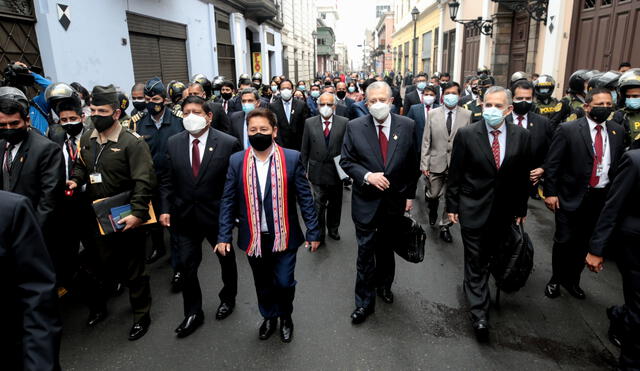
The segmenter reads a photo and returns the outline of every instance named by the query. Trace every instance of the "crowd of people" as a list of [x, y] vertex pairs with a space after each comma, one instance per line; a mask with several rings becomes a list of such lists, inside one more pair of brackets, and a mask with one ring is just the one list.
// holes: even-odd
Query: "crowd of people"
[[[93, 86], [91, 92], [78, 83], [52, 82], [18, 61], [7, 68], [0, 92], [0, 156], [2, 160], [1, 223], [2, 255], [13, 259], [5, 264], [7, 292], [15, 292], [14, 302], [1, 310], [16, 319], [11, 335], [2, 337], [11, 364], [24, 369], [57, 369], [61, 327], [57, 299], [70, 291], [89, 307], [88, 326], [94, 326], [107, 318], [109, 297], [127, 287], [134, 320], [128, 340], [141, 339], [151, 326], [151, 289], [146, 266], [169, 254], [172, 290], [183, 294], [184, 316], [175, 330], [177, 338], [189, 336], [204, 322], [203, 301], [198, 275], [205, 238], [220, 261], [222, 286], [215, 318], [222, 321], [234, 312], [238, 276], [234, 246], [246, 255], [253, 274], [259, 311], [263, 319], [257, 335], [264, 341], [278, 330], [283, 343], [292, 341], [296, 253], [301, 245], [314, 252], [325, 245], [326, 238], [339, 241], [343, 193], [351, 189], [351, 211], [357, 242], [354, 324], [362, 324], [375, 310], [377, 298], [391, 305], [395, 272], [394, 242], [404, 214], [412, 210], [421, 176], [426, 186], [418, 192], [427, 200], [427, 219], [447, 244], [453, 241], [451, 226], [459, 223], [465, 258], [463, 286], [471, 323], [479, 342], [489, 340], [490, 267], [513, 225], [525, 225], [529, 202], [543, 202], [556, 215], [551, 276], [543, 293], [552, 300], [564, 291], [579, 300], [587, 297], [579, 282], [584, 267], [601, 272], [605, 255], [614, 258], [622, 274], [625, 303], [608, 309], [610, 340], [621, 348], [620, 368], [640, 369], [640, 258], [637, 247], [639, 239], [640, 129], [640, 71], [624, 63], [619, 71], [577, 70], [571, 75], [565, 97], [554, 98], [555, 80], [550, 76], [516, 72], [503, 88], [485, 67], [457, 84], [448, 73], [398, 75], [328, 74], [309, 83], [275, 75], [266, 85], [261, 73], [240, 75], [238, 81], [196, 74], [189, 82], [163, 82], [159, 77], [136, 83], [128, 93], [111, 86]], [[40, 89], [32, 100], [27, 96], [34, 88]], [[111, 205], [103, 215], [99, 205]]]

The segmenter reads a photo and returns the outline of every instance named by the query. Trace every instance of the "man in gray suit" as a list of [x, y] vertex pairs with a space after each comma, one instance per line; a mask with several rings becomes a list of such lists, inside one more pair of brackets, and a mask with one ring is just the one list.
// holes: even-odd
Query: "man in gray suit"
[[311, 183], [321, 232], [320, 239], [321, 245], [325, 241], [325, 231], [328, 230], [329, 237], [335, 240], [339, 240], [340, 236], [338, 231], [340, 223], [342, 204], [342, 181], [338, 174], [334, 157], [340, 156], [348, 119], [335, 114], [337, 103], [334, 95], [330, 93], [323, 93], [318, 99], [318, 107], [320, 114], [306, 120], [304, 128], [301, 150], [301, 156], [304, 167], [307, 171], [307, 177]]
[[[471, 120], [471, 112], [457, 105], [460, 95], [460, 85], [455, 82], [443, 84], [444, 105], [434, 109], [428, 116], [422, 140], [421, 159], [420, 169], [428, 180], [427, 198], [429, 211], [429, 221], [431, 226], [435, 225], [438, 214], [439, 198], [444, 195], [454, 137], [459, 129], [470, 124]], [[451, 224], [444, 210], [439, 224], [440, 228], [440, 238], [446, 242], [452, 242], [452, 237], [449, 228]]]

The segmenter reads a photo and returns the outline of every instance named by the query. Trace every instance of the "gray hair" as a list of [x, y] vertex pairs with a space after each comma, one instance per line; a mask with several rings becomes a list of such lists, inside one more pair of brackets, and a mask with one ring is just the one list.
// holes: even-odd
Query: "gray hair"
[[249, 94], [253, 94], [255, 98], [256, 102], [257, 101], [261, 100], [258, 92], [255, 88], [251, 87], [248, 88], [245, 88], [241, 90], [240, 95], [240, 99], [242, 99], [242, 95]]
[[318, 102], [323, 96], [328, 96], [332, 97], [334, 105], [335, 103], [335, 95], [333, 93], [325, 92], [326, 93], [322, 93], [318, 98]]
[[507, 102], [508, 106], [513, 104], [511, 91], [500, 86], [492, 86], [488, 88], [484, 94], [485, 98], [488, 95], [498, 93], [504, 93], [506, 97]]
[[370, 91], [374, 90], [385, 89], [387, 92], [387, 97], [391, 99], [392, 93], [391, 87], [385, 82], [383, 81], [378, 81], [371, 83], [367, 88], [365, 92], [365, 93], [367, 97], [370, 95]]

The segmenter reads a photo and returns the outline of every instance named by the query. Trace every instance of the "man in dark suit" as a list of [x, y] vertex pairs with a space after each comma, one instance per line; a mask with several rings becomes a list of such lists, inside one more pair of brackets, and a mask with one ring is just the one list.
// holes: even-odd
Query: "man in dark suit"
[[516, 125], [505, 123], [504, 117], [511, 114], [512, 107], [511, 92], [501, 87], [492, 87], [485, 93], [483, 120], [459, 130], [454, 140], [447, 182], [446, 199], [446, 209], [451, 222], [460, 223], [465, 257], [463, 289], [470, 309], [472, 325], [479, 341], [486, 341], [488, 337], [488, 314], [490, 305], [489, 276], [489, 265], [494, 255], [503, 243], [512, 223], [522, 223], [526, 217], [529, 186], [530, 158], [531, 154], [529, 133]]
[[59, 357], [60, 337], [62, 328], [59, 313], [54, 269], [45, 245], [36, 216], [29, 200], [21, 195], [0, 191], [0, 250], [0, 287], [3, 293], [3, 303], [0, 307], [0, 317], [6, 321], [0, 341], [0, 355], [7, 370], [60, 370]]
[[328, 93], [323, 93], [318, 100], [320, 115], [312, 117], [306, 120], [302, 142], [301, 156], [304, 169], [306, 169], [308, 178], [311, 183], [318, 217], [320, 232], [320, 242], [324, 243], [326, 229], [330, 238], [340, 240], [339, 229], [342, 207], [342, 181], [338, 174], [334, 158], [340, 155], [348, 119], [335, 114], [336, 102], [335, 95]]
[[[259, 308], [264, 320], [259, 330], [259, 338], [266, 341], [273, 333], [280, 317], [280, 334], [282, 342], [291, 342], [293, 334], [292, 314], [296, 283], [294, 276], [297, 249], [303, 242], [314, 251], [319, 247], [319, 230], [312, 196], [299, 153], [293, 150], [285, 149], [275, 143], [278, 130], [274, 113], [260, 107], [247, 115], [247, 126], [251, 148], [231, 156], [220, 211], [220, 227], [218, 241], [215, 250], [223, 255], [230, 253], [233, 227], [238, 224], [237, 246], [246, 253], [253, 273]], [[307, 228], [306, 239], [300, 227], [297, 206], [299, 206]]]
[[39, 226], [42, 230], [47, 246], [53, 254], [57, 232], [55, 227], [61, 199], [63, 197], [65, 176], [64, 161], [61, 149], [53, 142], [29, 127], [29, 121], [28, 100], [20, 90], [10, 87], [1, 87], [0, 92], [0, 159], [2, 159], [2, 190], [24, 195], [30, 200], [35, 211]]
[[436, 100], [436, 94], [433, 86], [427, 86], [423, 91], [423, 103], [414, 104], [410, 107], [408, 112], [405, 115], [416, 122], [416, 134], [417, 142], [421, 143], [423, 136], [426, 122], [428, 121], [428, 115], [431, 110], [441, 106]]
[[[213, 116], [212, 127], [225, 133], [229, 131], [229, 120], [223, 104], [226, 100], [222, 99], [218, 102], [208, 99], [207, 104]], [[194, 82], [189, 85], [187, 96], [199, 96], [206, 100], [206, 94], [201, 84], [197, 82]], [[227, 109], [229, 112], [233, 112], [231, 101], [227, 105]], [[227, 96], [229, 87], [225, 87], [225, 96]]]
[[609, 185], [614, 177], [618, 162], [624, 150], [624, 128], [612, 121], [606, 121], [613, 110], [614, 104], [609, 89], [593, 88], [587, 95], [584, 108], [587, 115], [577, 120], [559, 124], [544, 163], [545, 175], [544, 190], [546, 206], [555, 213], [556, 228], [552, 256], [552, 276], [545, 289], [545, 295], [550, 298], [560, 296], [560, 284], [573, 296], [579, 299], [585, 299], [585, 294], [579, 285], [589, 241], [605, 202]]
[[[425, 90], [427, 86], [427, 75], [423, 73], [416, 76], [415, 89], [409, 90], [405, 90], [405, 95], [403, 105], [403, 115], [407, 116], [412, 105], [419, 104], [425, 104], [424, 100]], [[430, 89], [433, 93], [435, 98], [435, 89]]]
[[352, 216], [355, 226], [358, 245], [357, 272], [355, 295], [356, 308], [351, 316], [352, 323], [356, 324], [364, 322], [367, 316], [374, 312], [376, 291], [385, 303], [393, 303], [391, 287], [394, 279], [395, 265], [392, 239], [398, 233], [397, 222], [402, 216], [404, 212], [411, 209], [419, 176], [418, 153], [413, 120], [390, 113], [392, 102], [390, 87], [384, 82], [374, 82], [367, 87], [367, 104], [371, 114], [349, 122], [344, 140], [340, 164], [344, 171], [354, 180], [352, 200]]
[[[185, 318], [176, 331], [179, 337], [188, 336], [203, 323], [202, 296], [197, 271], [202, 259], [202, 243], [205, 238], [214, 246], [217, 242], [219, 210], [229, 158], [232, 154], [241, 150], [238, 140], [211, 127], [213, 116], [206, 101], [199, 97], [187, 97], [183, 104], [184, 124], [186, 130], [169, 138], [167, 149], [167, 166], [161, 177], [160, 188], [160, 223], [166, 227], [172, 226], [176, 238], [178, 258], [184, 277], [183, 293]], [[221, 302], [216, 313], [216, 319], [224, 319], [233, 311], [237, 292], [237, 270], [234, 253], [223, 256], [218, 253], [224, 286], [219, 294]]]
[[640, 251], [638, 247], [638, 236], [640, 236], [640, 149], [629, 151], [622, 155], [616, 176], [611, 185], [604, 208], [598, 219], [595, 230], [591, 238], [589, 252], [586, 258], [587, 267], [595, 273], [602, 271], [605, 250], [609, 256], [614, 256], [623, 280], [622, 286], [625, 305], [611, 307], [606, 311], [610, 321], [609, 338], [611, 342], [622, 348], [618, 366], [624, 369], [640, 369]]
[[[341, 105], [345, 107], [345, 113], [349, 114], [347, 113], [350, 111], [351, 107], [356, 101], [347, 97], [347, 84], [344, 82], [340, 82], [335, 85], [336, 95], [336, 104]], [[344, 115], [343, 115], [343, 117], [349, 117]]]
[[506, 122], [515, 124], [528, 130], [531, 138], [531, 147], [533, 154], [532, 169], [530, 175], [530, 180], [532, 184], [531, 191], [531, 197], [539, 200], [538, 189], [538, 184], [544, 172], [543, 166], [553, 135], [554, 130], [549, 119], [541, 115], [532, 112], [533, 104], [533, 86], [528, 80], [523, 80], [515, 83], [511, 89], [513, 96], [513, 112], [505, 118]]
[[230, 129], [229, 134], [235, 137], [241, 145], [242, 149], [246, 149], [250, 147], [247, 132], [246, 117], [253, 109], [262, 107], [262, 102], [259, 98], [259, 94], [257, 90], [251, 87], [243, 90], [238, 94], [242, 109], [238, 112], [234, 112], [229, 116], [230, 124]]
[[279, 89], [281, 99], [269, 104], [269, 109], [275, 113], [277, 118], [278, 132], [277, 143], [286, 148], [298, 150], [299, 151], [301, 147], [302, 133], [304, 129], [304, 123], [308, 116], [308, 111], [305, 103], [293, 98], [293, 84], [290, 80], [286, 79], [280, 82]]

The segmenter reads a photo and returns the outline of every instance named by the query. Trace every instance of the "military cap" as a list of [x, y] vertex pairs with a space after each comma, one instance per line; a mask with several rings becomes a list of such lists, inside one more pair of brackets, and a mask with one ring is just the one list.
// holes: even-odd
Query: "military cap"
[[166, 97], [166, 90], [164, 85], [159, 77], [154, 77], [146, 82], [144, 89], [144, 95], [152, 97], [158, 95], [163, 96], [161, 97]]
[[91, 104], [98, 106], [105, 105], [110, 105], [117, 104], [119, 107], [118, 96], [117, 91], [113, 84], [106, 86], [95, 86], [92, 91], [92, 99]]

